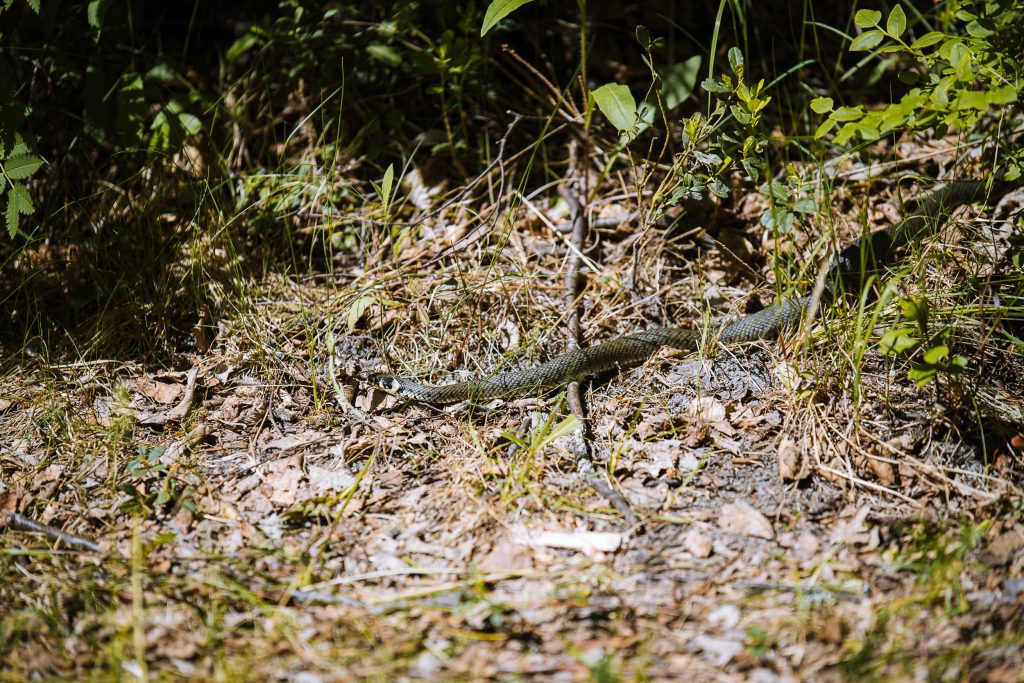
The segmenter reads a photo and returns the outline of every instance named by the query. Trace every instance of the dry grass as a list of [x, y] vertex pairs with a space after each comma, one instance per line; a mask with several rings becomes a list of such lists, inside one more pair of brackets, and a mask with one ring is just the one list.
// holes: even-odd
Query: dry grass
[[[1001, 265], [1011, 252], [986, 257], [948, 231], [911, 257], [900, 281], [906, 292], [929, 291], [933, 324], [956, 327], [957, 351], [970, 357], [969, 374], [917, 387], [906, 378], [907, 362], [878, 353], [877, 332], [896, 325], [895, 303], [829, 311], [826, 326], [743, 348], [717, 348], [712, 331], [723, 316], [743, 314], [752, 288], [764, 304], [808, 270], [767, 251], [748, 219], [719, 209], [668, 241], [658, 228], [605, 227], [593, 239], [582, 302], [585, 335], [595, 341], [654, 323], [690, 324], [708, 331], [708, 343], [697, 359], [660, 355], [644, 366], [595, 382], [586, 394], [595, 459], [642, 519], [634, 528], [578, 480], [565, 436], [561, 395], [442, 410], [372, 394], [358, 379], [381, 368], [440, 381], [533, 363], [563, 350], [565, 239], [554, 229], [565, 211], [540, 197], [487, 232], [468, 219], [471, 197], [398, 240], [396, 231], [334, 259], [334, 280], [277, 277], [246, 285], [208, 352], [194, 354], [198, 391], [178, 416], [167, 416], [187, 395], [185, 372], [161, 373], [122, 363], [8, 366], [0, 398], [0, 512], [16, 511], [102, 544], [98, 554], [69, 551], [52, 539], [6, 528], [0, 536], [0, 634], [3, 681], [44, 677], [239, 680], [453, 679], [632, 680], [865, 679], [976, 678], [1013, 681], [1024, 658], [1021, 428], [970, 404], [970, 388], [990, 378], [995, 404], [1014, 396], [1024, 377], [1019, 346], [1007, 335], [1019, 330], [1020, 308], [1009, 308], [1001, 329], [990, 315], [994, 277], [1009, 272], [1003, 298], [1021, 297], [1021, 275]], [[596, 217], [630, 213], [627, 178], [601, 188]], [[355, 412], [341, 412], [327, 372], [331, 332], [342, 384], [355, 389]], [[852, 186], [853, 204], [836, 203], [835, 229], [843, 240], [867, 200]], [[775, 254], [805, 254], [814, 244], [802, 233], [780, 239]], [[700, 227], [713, 227], [727, 251], [696, 239]]]

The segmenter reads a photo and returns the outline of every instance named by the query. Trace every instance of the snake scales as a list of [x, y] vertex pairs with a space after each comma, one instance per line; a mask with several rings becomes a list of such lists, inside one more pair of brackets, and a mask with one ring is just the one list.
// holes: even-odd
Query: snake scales
[[[535, 367], [483, 376], [467, 381], [439, 386], [424, 385], [408, 378], [376, 373], [369, 376], [368, 382], [387, 393], [426, 403], [448, 403], [505, 398], [546, 390], [612, 370], [642, 363], [664, 345], [684, 351], [696, 351], [701, 339], [700, 331], [684, 328], [656, 328], [628, 334], [593, 346], [569, 351]], [[841, 290], [856, 291], [860, 288], [864, 273], [890, 261], [901, 246], [922, 236], [930, 224], [954, 208], [981, 198], [987, 186], [984, 182], [963, 180], [939, 184], [917, 199], [907, 217], [894, 225], [861, 238], [839, 252], [830, 265], [822, 301], [828, 304]], [[723, 343], [746, 342], [773, 336], [783, 329], [796, 325], [805, 313], [811, 298], [805, 296], [794, 300], [777, 302], [766, 308], [722, 327], [716, 336]]]

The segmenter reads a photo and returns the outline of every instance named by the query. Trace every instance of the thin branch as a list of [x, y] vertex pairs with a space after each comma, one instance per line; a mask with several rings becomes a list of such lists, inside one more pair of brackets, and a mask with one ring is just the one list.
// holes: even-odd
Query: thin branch
[[100, 548], [98, 543], [84, 537], [64, 531], [54, 527], [37, 521], [15, 512], [9, 512], [0, 517], [1, 526], [7, 526], [13, 529], [42, 534], [54, 540], [59, 541], [72, 549], [90, 552], [99, 552]]

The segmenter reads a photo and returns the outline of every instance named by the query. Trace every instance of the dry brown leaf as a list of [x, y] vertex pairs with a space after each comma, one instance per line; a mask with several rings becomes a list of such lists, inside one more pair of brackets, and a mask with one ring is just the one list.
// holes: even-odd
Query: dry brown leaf
[[775, 535], [774, 530], [769, 520], [760, 512], [744, 501], [739, 501], [722, 506], [720, 513], [718, 523], [724, 531], [771, 540]]
[[810, 472], [809, 464], [797, 446], [795, 440], [785, 435], [780, 441], [777, 449], [778, 467], [778, 473], [781, 481], [800, 481], [806, 478]]
[[141, 394], [161, 404], [169, 404], [178, 399], [185, 389], [181, 384], [172, 384], [158, 381], [148, 376], [144, 376], [135, 379], [129, 383], [129, 387]]
[[1024, 532], [1018, 529], [1011, 529], [1001, 534], [991, 541], [979, 557], [981, 561], [990, 566], [1000, 566], [1008, 564], [1024, 547]]
[[868, 467], [874, 474], [881, 484], [886, 486], [890, 486], [894, 484], [896, 480], [896, 469], [891, 463], [874, 457], [867, 457], [867, 463]]

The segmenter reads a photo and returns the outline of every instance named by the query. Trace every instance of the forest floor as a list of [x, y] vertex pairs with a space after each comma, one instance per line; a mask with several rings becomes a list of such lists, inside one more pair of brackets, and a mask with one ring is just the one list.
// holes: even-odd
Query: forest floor
[[[790, 234], [769, 234], [756, 222], [767, 201], [755, 192], [733, 206], [704, 205], [668, 229], [641, 225], [635, 179], [614, 175], [584, 203], [594, 226], [583, 254], [583, 337], [594, 342], [655, 324], [689, 326], [709, 332], [699, 355], [661, 353], [646, 364], [584, 384], [591, 457], [606, 483], [629, 503], [634, 523], [579, 477], [565, 392], [449, 409], [409, 403], [372, 390], [361, 379], [383, 370], [442, 382], [547, 359], [566, 349], [567, 206], [551, 187], [490, 223], [463, 207], [335, 258], [331, 276], [278, 277], [247, 285], [245, 298], [198, 340], [187, 364], [160, 372], [128, 362], [23, 362], [7, 370], [0, 398], [0, 679], [377, 680], [969, 680], [1020, 681], [1024, 657], [1024, 434], [1020, 419], [1024, 385], [1019, 190], [990, 207], [965, 207], [906, 260], [888, 297], [837, 304], [783, 338], [725, 348], [713, 339], [718, 324], [796, 290], [810, 291], [821, 258], [810, 235], [831, 233], [839, 245], [900, 218], [899, 199], [928, 186], [919, 180], [972, 172], [955, 140], [918, 141], [890, 152], [903, 165], [882, 174], [852, 165], [830, 188], [832, 214]], [[933, 333], [949, 329], [949, 352], [968, 359], [963, 374], [944, 368], [920, 388], [907, 376], [923, 359], [882, 354], [878, 339], [903, 325], [898, 299], [925, 293]]]

